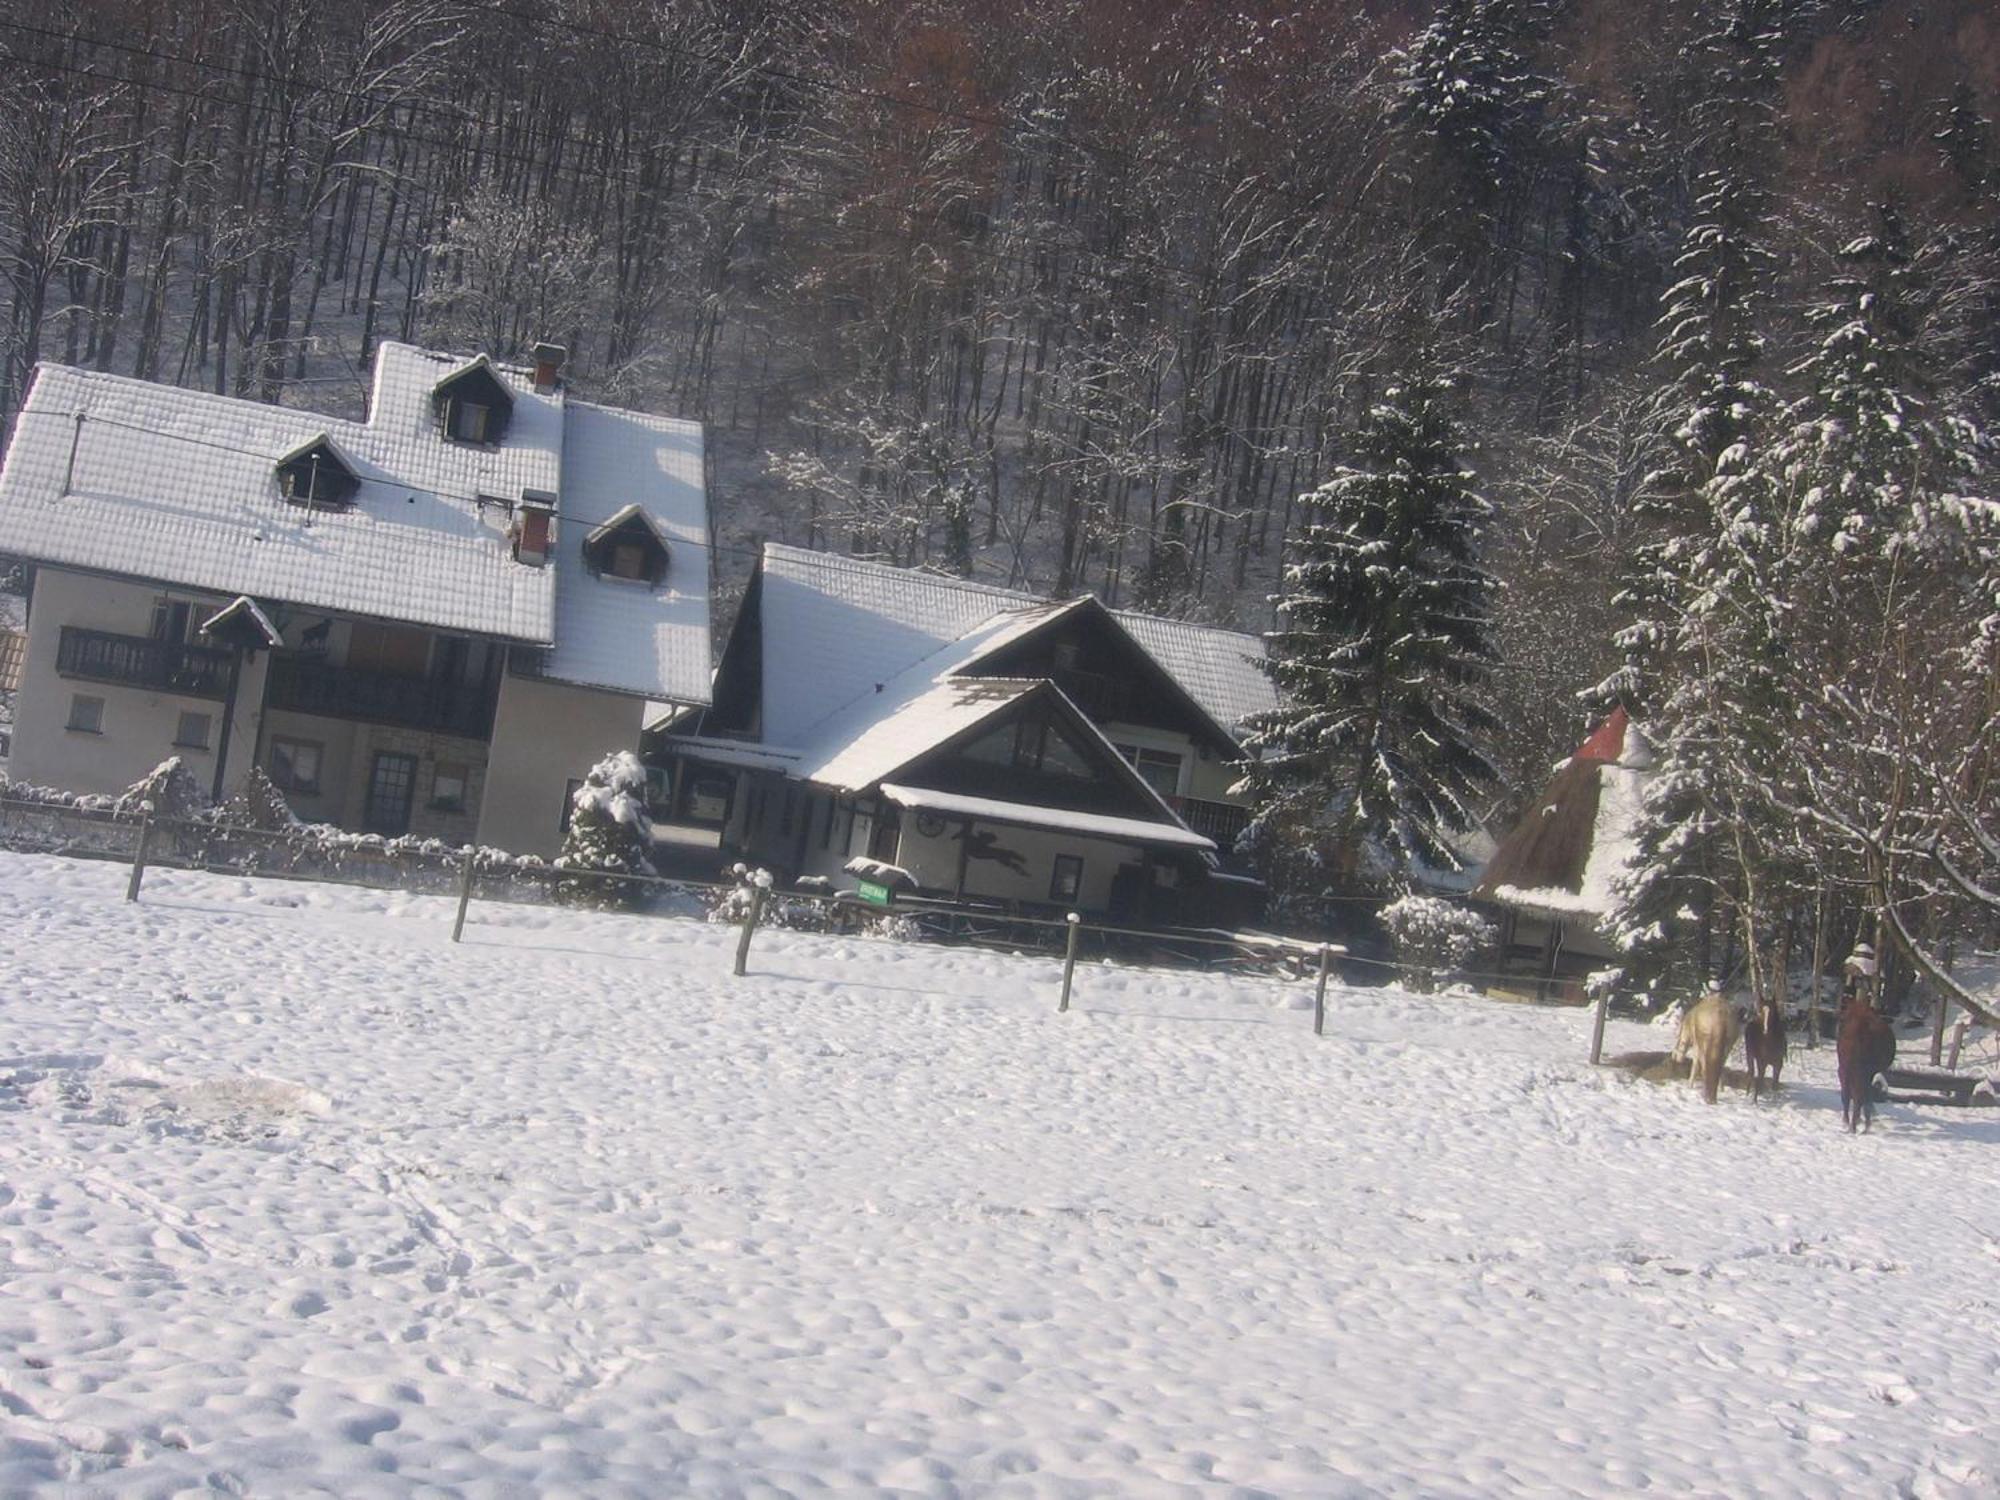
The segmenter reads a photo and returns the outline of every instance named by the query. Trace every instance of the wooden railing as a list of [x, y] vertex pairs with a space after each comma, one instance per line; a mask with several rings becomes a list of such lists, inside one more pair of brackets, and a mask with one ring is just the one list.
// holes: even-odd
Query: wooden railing
[[266, 704], [273, 709], [396, 725], [477, 739], [490, 737], [497, 695], [494, 689], [481, 683], [402, 676], [330, 665], [317, 657], [279, 653], [272, 660], [266, 693]]
[[1184, 797], [1178, 801], [1176, 809], [1183, 822], [1194, 832], [1214, 840], [1220, 852], [1226, 859], [1249, 819], [1250, 810], [1239, 805]]
[[231, 653], [223, 649], [66, 626], [61, 629], [57, 666], [58, 673], [67, 677], [131, 686], [198, 698], [223, 699], [228, 687]]

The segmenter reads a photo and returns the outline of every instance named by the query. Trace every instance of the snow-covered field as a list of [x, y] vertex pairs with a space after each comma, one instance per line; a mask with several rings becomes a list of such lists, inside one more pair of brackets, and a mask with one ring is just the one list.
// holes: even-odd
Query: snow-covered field
[[[728, 977], [732, 932], [694, 924], [485, 907], [454, 949], [447, 901], [155, 871], [129, 907], [119, 866], [0, 854], [0, 1493], [340, 1495], [1625, 1495], [1994, 1495], [2000, 1487], [2000, 1118], [1890, 1106], [1870, 1138], [1840, 1133], [1827, 1053], [1794, 1055], [1798, 1085], [1763, 1110], [1588, 1069], [1586, 1014], [1343, 990], [1315, 1042], [1306, 986], [1089, 967], [1071, 1015], [1054, 1015], [1054, 963], [870, 941], [760, 933], [746, 981]], [[1613, 1024], [1611, 1049], [1664, 1046], [1659, 1032]]]

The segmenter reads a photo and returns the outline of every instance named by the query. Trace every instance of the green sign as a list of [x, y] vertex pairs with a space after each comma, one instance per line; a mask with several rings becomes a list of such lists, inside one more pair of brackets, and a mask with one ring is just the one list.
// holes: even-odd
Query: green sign
[[881, 907], [891, 906], [893, 899], [893, 891], [887, 885], [865, 880], [858, 882], [857, 893], [861, 901]]

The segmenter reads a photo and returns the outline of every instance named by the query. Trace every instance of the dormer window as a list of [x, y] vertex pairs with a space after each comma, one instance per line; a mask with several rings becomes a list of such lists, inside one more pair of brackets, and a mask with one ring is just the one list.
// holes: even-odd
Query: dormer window
[[311, 508], [346, 509], [359, 487], [359, 478], [325, 435], [321, 434], [279, 460], [275, 470], [281, 494], [290, 503]]
[[441, 380], [433, 389], [432, 402], [443, 435], [450, 440], [484, 446], [498, 445], [504, 435], [513, 409], [513, 395], [483, 354], [469, 364]]
[[628, 506], [589, 533], [582, 545], [586, 566], [599, 576], [658, 585], [666, 575], [670, 560], [669, 548], [648, 516], [637, 504]]

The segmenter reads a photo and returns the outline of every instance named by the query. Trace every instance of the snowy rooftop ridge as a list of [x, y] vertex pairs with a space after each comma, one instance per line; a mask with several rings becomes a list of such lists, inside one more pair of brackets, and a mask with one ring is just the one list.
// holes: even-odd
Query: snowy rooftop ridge
[[[768, 542], [762, 553], [765, 739], [784, 746], [805, 743], [830, 716], [976, 631], [1003, 626], [1002, 616], [1016, 618], [1024, 630], [1077, 601], [1051, 603], [1023, 591]], [[1264, 645], [1256, 636], [1114, 609], [1110, 613], [1219, 725], [1233, 730], [1247, 714], [1276, 706], [1275, 688], [1256, 664]], [[933, 676], [948, 670], [941, 659]]]
[[[566, 401], [562, 392], [536, 393], [529, 372], [385, 342], [377, 352], [368, 419], [359, 422], [54, 364], [39, 365], [0, 473], [0, 550], [42, 563], [550, 648], [546, 675], [621, 692], [699, 703], [708, 701], [708, 524], [699, 425]], [[665, 585], [650, 592], [590, 579], [576, 553], [583, 534], [634, 501], [677, 553]], [[512, 403], [503, 440], [489, 444], [451, 442], [441, 435], [431, 399], [439, 382], [477, 366], [502, 382]], [[322, 440], [352, 469], [359, 485], [346, 508], [306, 508], [284, 499], [276, 465]], [[530, 490], [561, 497], [557, 564], [535, 569], [513, 559], [506, 534], [509, 510]]]

